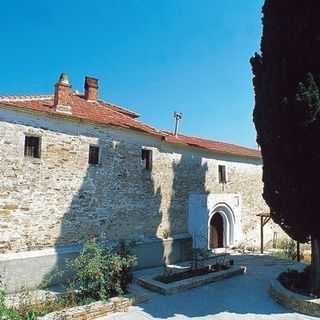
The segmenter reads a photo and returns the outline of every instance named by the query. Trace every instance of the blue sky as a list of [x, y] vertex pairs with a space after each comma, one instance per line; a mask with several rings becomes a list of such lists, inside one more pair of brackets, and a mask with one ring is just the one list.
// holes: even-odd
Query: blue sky
[[100, 79], [100, 97], [138, 112], [142, 120], [159, 128], [173, 129], [173, 110], [183, 112], [181, 129], [182, 133], [256, 147], [252, 113], [254, 102], [251, 71], [249, 63], [250, 56], [259, 49], [261, 33], [261, 8], [264, 0], [97, 0], [84, 1], [13, 0], [2, 3], [0, 14], [1, 63], [0, 82], [0, 95], [13, 94], [44, 94], [53, 92], [53, 86], [61, 72], [67, 72], [74, 89], [82, 91], [84, 75], [91, 75]]

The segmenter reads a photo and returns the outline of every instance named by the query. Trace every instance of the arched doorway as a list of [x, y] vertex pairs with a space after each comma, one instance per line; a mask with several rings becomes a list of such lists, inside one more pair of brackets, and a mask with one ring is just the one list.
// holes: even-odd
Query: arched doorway
[[234, 243], [234, 234], [235, 218], [233, 212], [229, 206], [224, 203], [220, 203], [211, 211], [213, 212], [209, 215], [208, 224], [208, 248], [221, 248], [228, 247]]
[[223, 218], [219, 212], [217, 212], [211, 217], [210, 224], [210, 230], [209, 234], [210, 234], [209, 246], [211, 249], [220, 248], [224, 247], [224, 225]]

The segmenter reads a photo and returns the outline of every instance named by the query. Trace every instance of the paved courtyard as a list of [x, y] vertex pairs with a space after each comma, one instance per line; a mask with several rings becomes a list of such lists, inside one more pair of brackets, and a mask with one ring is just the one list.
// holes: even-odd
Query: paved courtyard
[[207, 319], [222, 320], [245, 319], [249, 320], [254, 319], [284, 319], [288, 320], [319, 319], [292, 312], [282, 307], [273, 301], [269, 296], [267, 292], [270, 279], [274, 278], [281, 271], [293, 267], [294, 263], [268, 256], [250, 255], [244, 256], [234, 256], [236, 264], [247, 265], [247, 274], [228, 279], [220, 282], [214, 283], [178, 294], [170, 296], [164, 296], [151, 292], [149, 301], [138, 306], [131, 307], [128, 312], [114, 314], [110, 316], [99, 319], [101, 320], [130, 320], [163, 319]]

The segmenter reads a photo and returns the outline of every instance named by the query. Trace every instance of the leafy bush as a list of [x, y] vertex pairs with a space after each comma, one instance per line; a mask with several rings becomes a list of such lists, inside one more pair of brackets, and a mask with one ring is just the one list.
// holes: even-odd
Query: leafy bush
[[113, 296], [126, 293], [129, 284], [132, 280], [132, 274], [131, 270], [136, 260], [135, 256], [130, 255], [129, 248], [123, 241], [117, 247], [111, 248], [107, 248], [100, 245], [93, 241], [90, 241], [85, 244], [78, 257], [68, 260], [67, 265], [67, 270], [63, 272], [57, 271], [54, 277], [62, 277], [65, 273], [72, 275], [67, 284], [67, 293], [62, 297], [56, 300], [50, 300], [35, 302], [28, 298], [28, 292], [25, 292], [24, 303], [20, 305], [17, 309], [9, 307], [5, 304], [5, 292], [1, 287], [1, 280], [0, 283], [0, 320], [33, 320], [48, 313], [80, 304], [84, 304], [99, 300], [105, 300]]
[[289, 269], [285, 272], [281, 273], [278, 278], [278, 279], [282, 284], [284, 286], [288, 289], [301, 294], [308, 295], [313, 295], [311, 285], [310, 287], [311, 281], [311, 266], [306, 266], [302, 272], [293, 269]]
[[75, 258], [67, 262], [68, 274], [71, 274], [71, 278], [68, 283], [68, 287], [75, 292], [77, 300], [82, 303], [86, 303], [97, 300], [105, 300], [113, 296], [126, 293], [128, 286], [132, 279], [131, 269], [137, 259], [134, 256], [130, 255], [127, 247], [122, 241], [118, 247], [112, 248], [105, 247], [93, 241], [88, 241], [84, 246], [79, 255]]
[[198, 269], [199, 267], [203, 267], [205, 263], [205, 261], [209, 256], [211, 251], [207, 249], [197, 248], [193, 248], [192, 251], [192, 261], [191, 265], [192, 269]]
[[252, 252], [254, 253], [257, 249], [256, 239], [247, 239], [242, 241], [234, 248], [237, 249], [244, 254], [247, 251]]
[[295, 241], [291, 239], [282, 239], [279, 243], [278, 247], [281, 251], [274, 253], [274, 255], [279, 257], [281, 258], [295, 260], [297, 256], [296, 245]]

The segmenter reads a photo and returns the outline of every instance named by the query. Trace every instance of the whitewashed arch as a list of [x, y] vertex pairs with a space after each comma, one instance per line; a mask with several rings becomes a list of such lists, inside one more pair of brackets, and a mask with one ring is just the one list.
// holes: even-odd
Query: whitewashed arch
[[226, 246], [233, 246], [238, 244], [242, 240], [241, 217], [241, 212], [242, 204], [241, 195], [236, 193], [217, 193], [213, 194], [193, 193], [189, 193], [188, 210], [188, 230], [193, 239], [193, 247], [204, 249], [209, 247], [210, 231], [210, 222], [213, 216], [216, 212], [220, 213], [223, 219], [223, 224], [225, 231], [223, 245]]
[[233, 211], [230, 206], [229, 206], [225, 203], [217, 203], [216, 205], [210, 213], [209, 215], [208, 224], [208, 248], [210, 248], [210, 234], [211, 230], [210, 225], [211, 220], [215, 214], [219, 213], [221, 216], [223, 220], [223, 246], [226, 247], [230, 246], [234, 244], [235, 226], [236, 221], [235, 220], [235, 216]]

